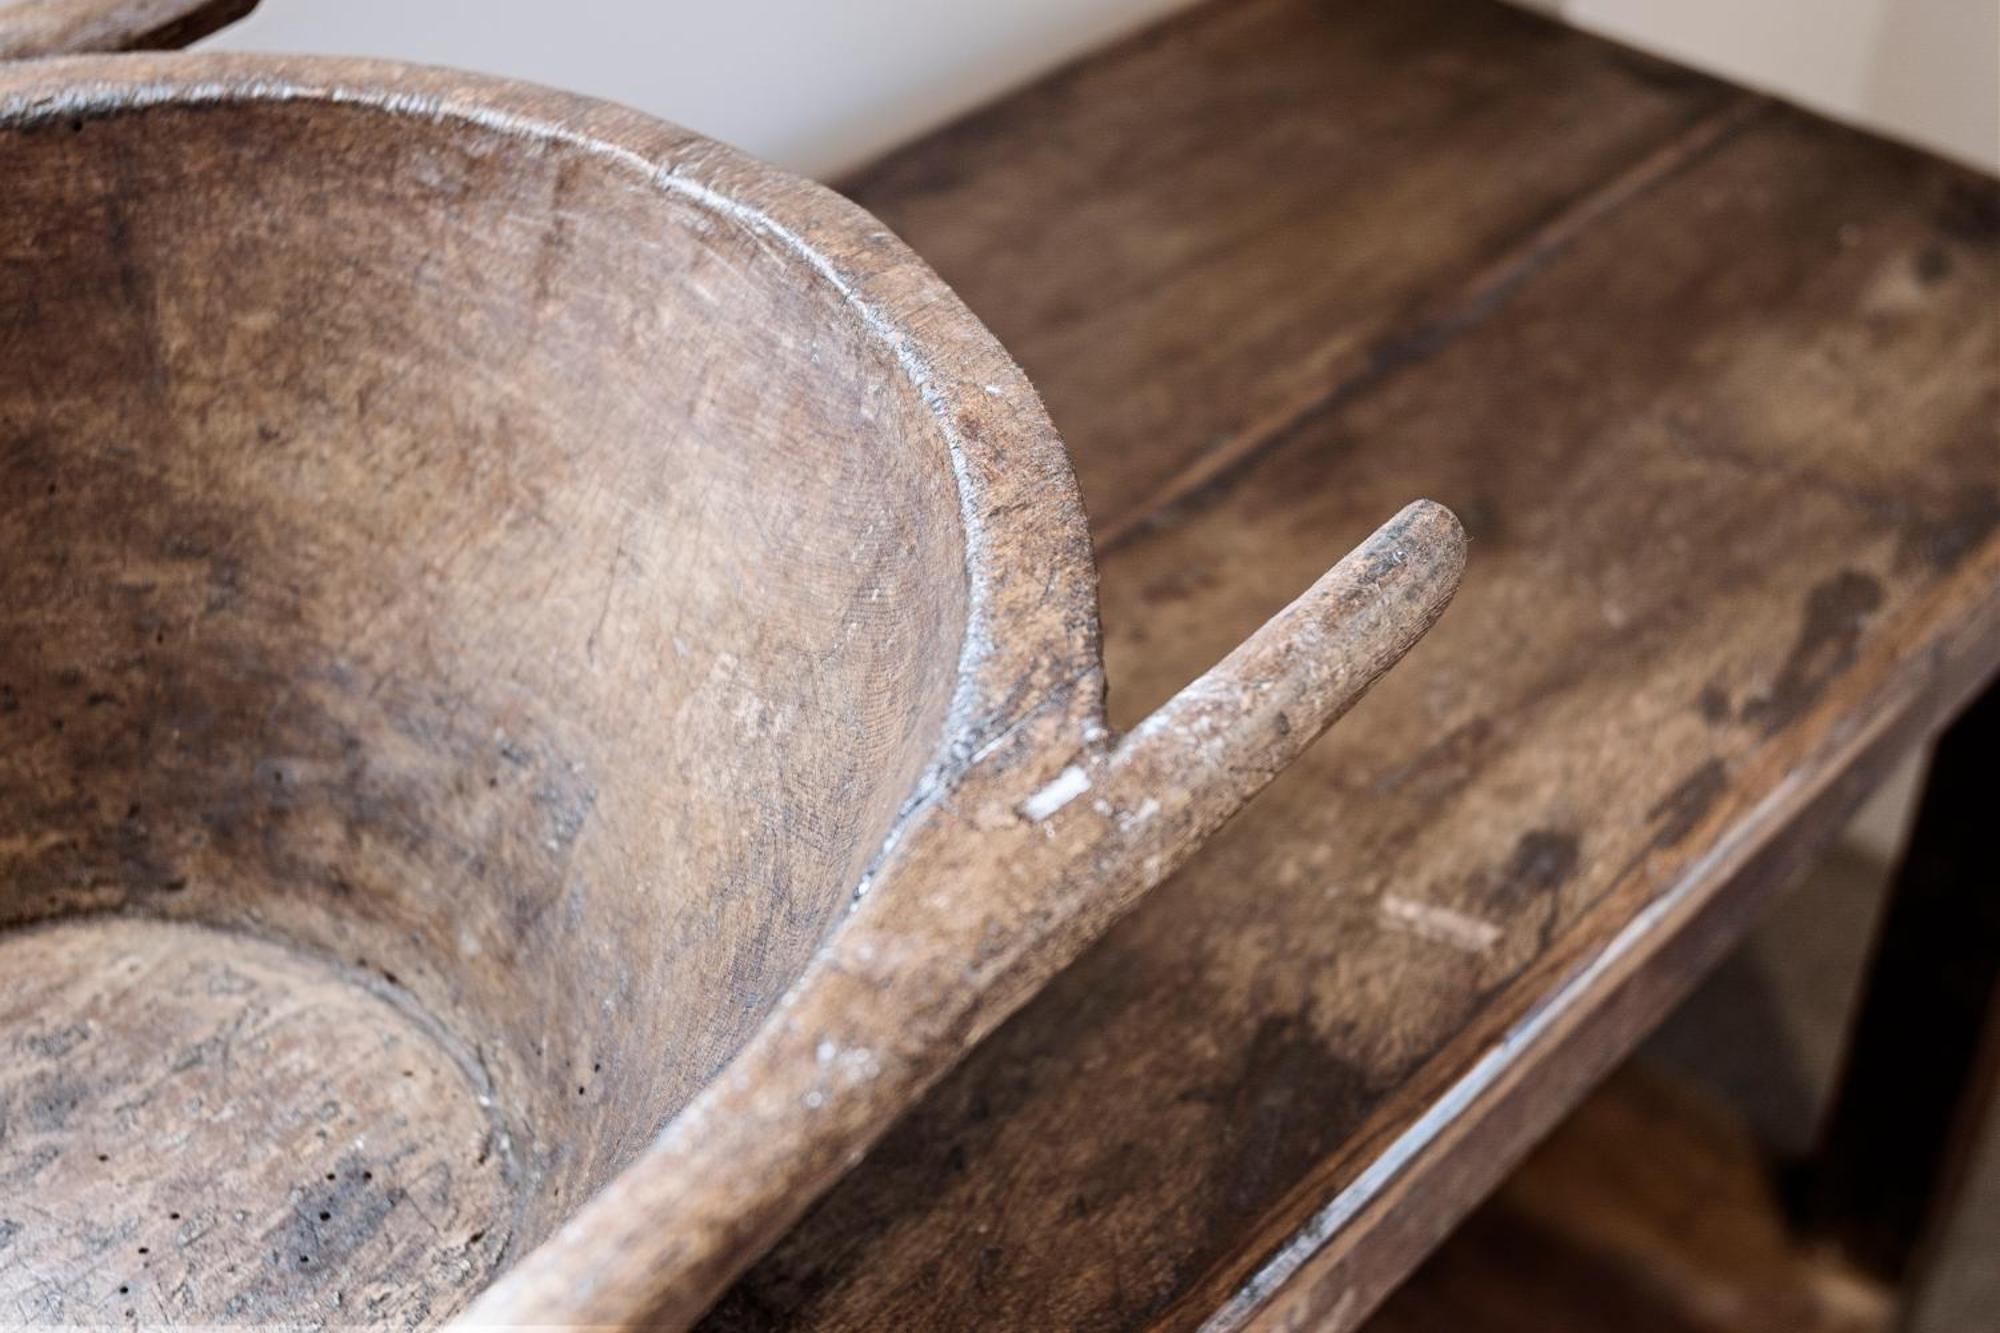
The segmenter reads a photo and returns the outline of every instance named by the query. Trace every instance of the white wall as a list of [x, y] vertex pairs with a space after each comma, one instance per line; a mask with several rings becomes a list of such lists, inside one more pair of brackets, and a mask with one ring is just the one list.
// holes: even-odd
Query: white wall
[[1034, 77], [1051, 66], [1185, 5], [1185, 0], [572, 0], [265, 0], [249, 18], [204, 45], [239, 49], [374, 55], [511, 75], [633, 105], [807, 174], [827, 175], [864, 160]]
[[[1187, 0], [555, 0], [265, 0], [252, 17], [210, 44], [236, 48], [382, 55], [502, 73], [627, 102], [810, 174], [829, 175], [917, 135], [1076, 54], [1182, 6]], [[1548, 14], [2000, 173], [2000, 0], [1519, 0]]]
[[2000, 174], [2000, 0], [1519, 0], [1576, 25], [1769, 92], [1835, 117]]

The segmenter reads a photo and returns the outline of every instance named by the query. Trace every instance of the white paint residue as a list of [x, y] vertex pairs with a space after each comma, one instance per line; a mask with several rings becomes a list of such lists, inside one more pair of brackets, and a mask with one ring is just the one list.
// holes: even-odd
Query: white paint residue
[[1080, 766], [1071, 765], [1046, 786], [1023, 802], [1018, 808], [1021, 814], [1030, 821], [1040, 822], [1049, 818], [1091, 788], [1091, 779]]
[[1156, 798], [1148, 797], [1135, 809], [1120, 813], [1117, 820], [1120, 829], [1127, 832], [1144, 824], [1158, 814], [1161, 807]]
[[1380, 902], [1381, 913], [1392, 925], [1402, 927], [1421, 937], [1472, 953], [1486, 953], [1502, 938], [1503, 930], [1493, 923], [1450, 909], [1388, 894]]

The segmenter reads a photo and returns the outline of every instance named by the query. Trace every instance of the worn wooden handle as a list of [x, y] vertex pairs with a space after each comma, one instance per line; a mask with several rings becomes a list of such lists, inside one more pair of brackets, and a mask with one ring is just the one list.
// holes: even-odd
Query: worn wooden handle
[[1018, 809], [1044, 836], [1016, 878], [1028, 880], [1023, 917], [1034, 922], [1035, 944], [1023, 952], [1020, 978], [995, 976], [982, 1003], [1007, 1005], [1009, 993], [1041, 985], [1185, 860], [1344, 713], [1425, 634], [1447, 607], [1463, 574], [1466, 547], [1463, 529], [1449, 508], [1419, 500], [1401, 511], [1232, 652], [1105, 751], [1084, 755], [1025, 800]]
[[1134, 810], [1172, 801], [1181, 807], [1164, 836], [1182, 842], [1197, 842], [1300, 754], [1418, 641], [1448, 606], [1462, 575], [1465, 552], [1464, 532], [1451, 511], [1433, 501], [1418, 501], [1406, 507], [1223, 660], [1176, 695], [1112, 748], [1096, 777], [1079, 764], [1028, 800], [1023, 813], [1046, 819], [1088, 789], [1102, 787], [1092, 811], [1131, 826]]
[[1015, 954], [987, 948], [997, 961], [983, 972], [969, 1026], [978, 1034], [988, 1031], [1127, 912], [1339, 718], [1430, 629], [1454, 596], [1464, 569], [1467, 540], [1455, 514], [1433, 501], [1408, 505], [1227, 656], [1109, 748], [1082, 756], [1021, 803], [1019, 813], [1041, 836], [1019, 851], [1010, 880], [1018, 895], [1010, 905], [1023, 940]]
[[242, 18], [254, 9], [259, 0], [12, 0], [0, 0], [0, 60], [139, 50], [161, 50], [181, 48]]
[[1007, 777], [969, 773], [947, 813], [910, 838], [879, 885], [836, 933], [807, 976], [738, 1056], [690, 1103], [643, 1156], [474, 1304], [460, 1326], [508, 1324], [684, 1328], [954, 1063], [1163, 879], [1406, 652], [1446, 608], [1462, 573], [1466, 542], [1455, 517], [1442, 506], [1422, 501], [1406, 508], [1231, 654], [1121, 740], [1110, 744], [1097, 729], [1067, 766], [1029, 792], [994, 800]]

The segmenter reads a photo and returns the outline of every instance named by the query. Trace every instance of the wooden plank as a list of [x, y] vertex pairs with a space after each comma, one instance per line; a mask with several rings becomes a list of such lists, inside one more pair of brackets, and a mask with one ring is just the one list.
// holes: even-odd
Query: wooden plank
[[[1373, 6], [1272, 3], [1205, 10], [1028, 92], [863, 179], [863, 202], [890, 218], [1007, 338], [1055, 409], [1097, 516], [1114, 712], [1130, 722], [1193, 676], [1405, 497], [1427, 493], [1458, 508], [1476, 538], [1464, 592], [1428, 643], [1208, 850], [971, 1058], [723, 1302], [715, 1326], [1191, 1326], [1215, 1315], [1351, 1325], [1728, 942], [1878, 773], [2000, 662], [2000, 199], [1989, 181], [1786, 111], [1649, 73], [1612, 48], [1476, 3], [1423, 5], [1402, 29]], [[1346, 130], [1443, 66], [1477, 111], [1361, 139]], [[1264, 112], [1286, 122], [1233, 192], [1213, 190], [1261, 119], [1216, 113], [1292, 62], [1320, 70]], [[1250, 215], [1235, 202], [1257, 182], [1315, 181], [1316, 230], [1286, 206]], [[1327, 347], [1404, 347], [1358, 378], [1325, 372]], [[1422, 203], [1491, 189], [1501, 205], [1446, 227]], [[1413, 237], [1400, 274], [1372, 246], [1399, 217]], [[1060, 190], [1046, 181], [1061, 145], [1097, 152]], [[1362, 269], [1395, 293], [1346, 304]], [[1507, 186], [1525, 178], [1541, 202], [1509, 213]], [[1105, 105], [1122, 91], [1145, 102], [1127, 121]]]
[[[1982, 634], [1952, 645], [1948, 671], [1909, 678], [1882, 698], [1880, 711], [1838, 748], [1805, 764], [1685, 876], [1634, 913], [1630, 904], [1608, 903], [1593, 916], [1620, 929], [1587, 962], [1558, 981], [1545, 970], [1534, 1006], [1499, 1034], [1478, 1023], [1456, 1040], [1472, 1047], [1522, 1048], [1482, 1083], [1479, 1063], [1439, 1101], [1456, 1109], [1410, 1149], [1398, 1177], [1365, 1198], [1340, 1228], [1304, 1242], [1305, 1226], [1286, 1234], [1283, 1249], [1295, 1268], [1269, 1259], [1253, 1280], [1228, 1295], [1219, 1324], [1259, 1329], [1352, 1328], [1512, 1167], [1605, 1074], [1740, 940], [1769, 896], [1816, 861], [1877, 783], [1962, 700], [1972, 666], [1987, 672], [2000, 652], [1990, 600]], [[1559, 951], [1537, 968], [1570, 964]], [[1397, 1144], [1417, 1137], [1405, 1129]]]
[[1439, 0], [1392, 6], [1259, 1], [1202, 7], [890, 157], [842, 186], [913, 242], [1030, 370], [1072, 448], [1099, 546], [1115, 545], [1164, 502], [1193, 493], [1299, 421], [1397, 371], [1474, 318], [1570, 235], [1719, 134], [1749, 103], [1743, 94], [1498, 5]]
[[1385, 1304], [1366, 1326], [1367, 1333], [1543, 1333], [1553, 1330], [1610, 1330], [1638, 1333], [1890, 1333], [1894, 1295], [1795, 1234], [1772, 1182], [1767, 1148], [1736, 1108], [1646, 1068], [1642, 1061], [1626, 1064], [1589, 1097]]

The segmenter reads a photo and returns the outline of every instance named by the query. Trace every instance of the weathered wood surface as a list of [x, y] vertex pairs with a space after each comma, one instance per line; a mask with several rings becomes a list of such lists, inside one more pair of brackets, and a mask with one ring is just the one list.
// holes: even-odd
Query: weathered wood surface
[[[631, 111], [481, 76], [371, 62], [205, 54], [0, 63], [0, 932], [0, 1048], [28, 1064], [0, 1095], [0, 1299], [26, 1318], [435, 1323], [480, 1289], [474, 1323], [671, 1326], [690, 1322], [941, 1073], [1088, 945], [1350, 706], [1441, 614], [1463, 569], [1463, 529], [1436, 503], [1389, 504], [1390, 521], [1138, 727], [1107, 726], [1089, 539], [1068, 464], [1036, 396], [992, 336], [879, 223], [823, 189]], [[370, 1200], [313, 1207], [319, 1180], [391, 1151]], [[265, 1083], [209, 1077], [213, 1043], [239, 1032]], [[435, 1072], [428, 1135], [397, 1090], [414, 1061]], [[89, 1164], [113, 1130], [137, 1145]]]
[[251, 12], [259, 0], [0, 0], [0, 60], [32, 58], [79, 53], [178, 48], [227, 26]]
[[1767, 1145], [1730, 1105], [1645, 1067], [1643, 1058], [1618, 1069], [1567, 1118], [1391, 1297], [1366, 1325], [1367, 1333], [1893, 1333], [1895, 1295], [1794, 1229], [1771, 1175]]
[[486, 1282], [509, 1236], [510, 1190], [490, 1088], [387, 983], [240, 933], [103, 918], [0, 934], [0, 1325], [178, 1325], [248, 1321], [281, 1310], [299, 1319], [397, 1329], [434, 1323]]
[[1474, 547], [1455, 611], [1386, 684], [1191, 864], [942, 1083], [715, 1311], [719, 1327], [1351, 1325], [1746, 924], [1759, 898], [1825, 841], [1878, 772], [1943, 721], [2000, 659], [2000, 198], [1991, 182], [1493, 5], [1447, 0], [1397, 7], [1264, 0], [1198, 9], [897, 154], [849, 186], [932, 262], [1021, 359], [1073, 451], [1099, 543], [1113, 719], [1142, 716], [1363, 530], [1391, 495], [1433, 493], [1466, 516]]

